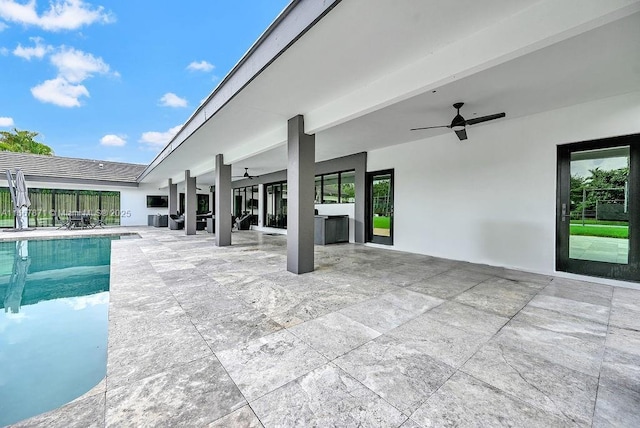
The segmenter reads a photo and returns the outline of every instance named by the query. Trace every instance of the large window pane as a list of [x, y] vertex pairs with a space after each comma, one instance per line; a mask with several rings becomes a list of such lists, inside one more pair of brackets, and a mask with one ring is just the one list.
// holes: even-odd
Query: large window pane
[[315, 179], [315, 203], [318, 204], [322, 204], [322, 176], [316, 176]]
[[355, 203], [355, 171], [349, 171], [341, 173], [340, 188], [340, 203]]
[[338, 203], [339, 201], [338, 173], [334, 174], [329, 174], [324, 176], [323, 199], [323, 204]]
[[101, 213], [102, 221], [107, 225], [121, 225], [121, 215], [126, 216], [130, 214], [125, 210], [121, 213], [120, 198], [120, 192], [102, 192], [101, 197]]
[[29, 225], [37, 227], [45, 227], [54, 225], [53, 220], [54, 215], [53, 210], [53, 199], [52, 190], [48, 189], [29, 189], [29, 197], [31, 203]]
[[14, 215], [13, 204], [11, 199], [11, 195], [8, 187], [6, 188], [0, 188], [0, 227], [14, 227]]

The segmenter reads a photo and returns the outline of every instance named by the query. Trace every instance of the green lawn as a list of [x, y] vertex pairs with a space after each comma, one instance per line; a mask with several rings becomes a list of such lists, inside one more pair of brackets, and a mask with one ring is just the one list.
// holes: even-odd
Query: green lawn
[[373, 219], [373, 227], [379, 229], [390, 229], [390, 217], [380, 216], [374, 216]]
[[597, 225], [587, 225], [583, 226], [574, 224], [571, 224], [570, 229], [570, 235], [576, 235], [589, 236], [604, 237], [619, 238], [628, 239], [628, 227], [601, 227]]
[[[628, 221], [613, 221], [601, 220], [589, 219], [585, 219], [584, 221], [585, 225], [589, 224], [602, 225], [628, 226]], [[570, 224], [582, 224], [582, 220], [580, 219], [572, 219]]]

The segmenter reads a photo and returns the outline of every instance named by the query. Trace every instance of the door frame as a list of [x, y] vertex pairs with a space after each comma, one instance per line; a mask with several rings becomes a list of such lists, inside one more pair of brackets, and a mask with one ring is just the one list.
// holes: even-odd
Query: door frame
[[[557, 150], [556, 233], [556, 270], [583, 275], [630, 281], [640, 282], [640, 134], [622, 136], [558, 145]], [[569, 198], [571, 153], [575, 152], [619, 147], [620, 146], [630, 146], [629, 197], [629, 245], [628, 264], [620, 264], [569, 258], [570, 220], [567, 216], [569, 212], [563, 212], [563, 202], [570, 211], [570, 203]]]
[[[366, 242], [387, 245], [393, 245], [394, 235], [394, 213], [395, 209], [394, 192], [395, 185], [394, 182], [394, 169], [387, 169], [378, 171], [366, 172], [366, 211], [365, 215], [366, 219]], [[380, 175], [390, 175], [390, 195], [392, 203], [392, 212], [390, 222], [390, 237], [384, 237], [373, 235], [373, 178]]]

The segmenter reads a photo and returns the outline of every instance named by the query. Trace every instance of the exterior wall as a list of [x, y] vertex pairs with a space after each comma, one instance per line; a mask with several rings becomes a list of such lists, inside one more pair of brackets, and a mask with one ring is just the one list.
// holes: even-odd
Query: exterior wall
[[148, 184], [140, 184], [139, 188], [124, 188], [120, 190], [121, 194], [121, 210], [125, 213], [121, 218], [121, 226], [146, 226], [148, 223], [148, 215], [160, 214], [164, 215], [168, 214], [168, 208], [146, 208], [146, 195], [168, 195], [168, 188], [159, 191], [158, 188]]
[[395, 200], [394, 249], [471, 262], [517, 268], [534, 272], [551, 273], [555, 272], [556, 145], [640, 132], [640, 91], [511, 120], [506, 119], [487, 124], [468, 128], [469, 140], [459, 142], [452, 132], [432, 138], [373, 151], [368, 154], [368, 171], [395, 168]]
[[[168, 214], [168, 208], [146, 208], [146, 195], [167, 195], [168, 189], [159, 190], [154, 186], [141, 184], [140, 187], [119, 187], [110, 185], [108, 186], [91, 184], [54, 182], [32, 181], [27, 178], [27, 187], [32, 188], [83, 190], [120, 191], [121, 226], [143, 226], [147, 225], [147, 215]], [[7, 179], [0, 180], [0, 187], [8, 187]]]

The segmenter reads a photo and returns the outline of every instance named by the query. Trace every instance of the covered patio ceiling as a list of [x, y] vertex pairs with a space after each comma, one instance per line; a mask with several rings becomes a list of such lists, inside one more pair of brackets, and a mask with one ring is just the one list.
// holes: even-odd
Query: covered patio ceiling
[[[154, 161], [142, 177], [142, 181], [163, 186], [170, 177], [176, 182], [184, 181], [184, 169], [197, 176], [198, 186], [214, 184], [214, 156], [220, 152], [233, 167], [233, 175], [241, 176], [247, 166], [254, 175], [286, 169], [286, 122], [297, 114], [304, 114], [306, 133], [316, 133], [316, 157], [319, 161], [450, 133], [452, 145], [460, 143], [449, 129], [410, 132], [411, 127], [448, 124], [454, 115], [453, 102], [465, 101], [462, 114], [467, 118], [505, 111], [507, 120], [638, 90], [640, 83], [640, 1], [580, 2], [580, 7], [552, 1], [519, 1], [456, 2], [415, 0], [395, 3], [351, 0], [341, 2], [248, 84], [217, 109], [205, 104], [170, 145], [175, 148]], [[459, 144], [473, 144], [473, 132], [484, 124], [468, 128], [469, 140]]]

